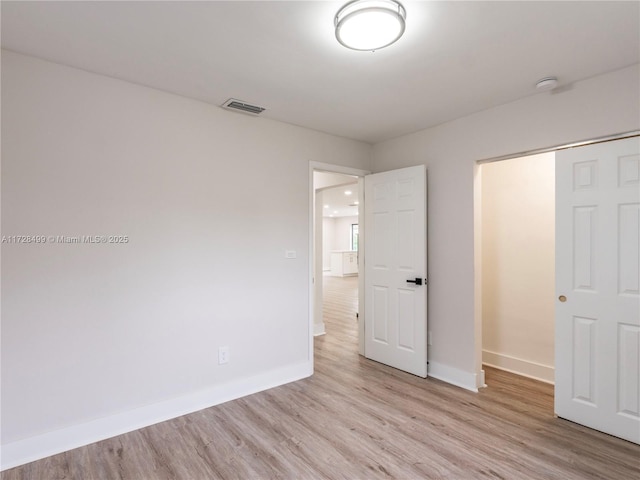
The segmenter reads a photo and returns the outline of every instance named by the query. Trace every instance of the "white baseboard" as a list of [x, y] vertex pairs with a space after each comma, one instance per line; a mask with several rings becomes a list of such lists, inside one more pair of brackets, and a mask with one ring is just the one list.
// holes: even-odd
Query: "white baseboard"
[[325, 326], [324, 322], [320, 322], [318, 323], [314, 323], [313, 327], [314, 329], [313, 335], [316, 336], [324, 335], [326, 333]]
[[480, 377], [478, 382], [478, 386], [479, 388], [483, 388], [487, 386], [485, 382], [485, 372], [486, 371], [482, 370], [480, 372]]
[[428, 376], [474, 392], [478, 392], [478, 375], [434, 362], [430, 360], [428, 367]]
[[554, 384], [555, 370], [553, 366], [545, 365], [515, 357], [486, 350], [483, 350], [483, 364], [495, 368], [513, 373], [540, 381], [547, 383]]
[[132, 431], [255, 393], [308, 377], [313, 373], [311, 362], [299, 364], [278, 369], [247, 378], [214, 386], [204, 390], [103, 418], [2, 445], [1, 466], [1, 471]]

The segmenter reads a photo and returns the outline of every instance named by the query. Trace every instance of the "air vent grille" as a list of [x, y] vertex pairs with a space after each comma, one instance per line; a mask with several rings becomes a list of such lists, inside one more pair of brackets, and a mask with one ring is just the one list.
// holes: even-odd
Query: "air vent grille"
[[232, 98], [226, 101], [222, 106], [223, 108], [231, 110], [239, 111], [253, 115], [259, 115], [267, 109], [259, 106], [253, 105], [243, 101]]

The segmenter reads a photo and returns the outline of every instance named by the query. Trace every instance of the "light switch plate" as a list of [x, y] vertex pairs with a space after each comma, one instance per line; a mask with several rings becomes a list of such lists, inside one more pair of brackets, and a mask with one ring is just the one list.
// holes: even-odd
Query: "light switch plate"
[[218, 361], [219, 365], [227, 364], [229, 362], [230, 352], [229, 347], [227, 346], [221, 346], [220, 348], [219, 346], [218, 357]]

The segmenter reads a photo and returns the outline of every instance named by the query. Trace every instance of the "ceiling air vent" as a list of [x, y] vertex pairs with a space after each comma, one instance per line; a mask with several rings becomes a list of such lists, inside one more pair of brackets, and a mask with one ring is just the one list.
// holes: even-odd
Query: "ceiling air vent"
[[259, 106], [249, 104], [243, 101], [231, 98], [227, 101], [221, 106], [226, 109], [238, 111], [249, 114], [254, 115], [259, 115], [267, 109]]

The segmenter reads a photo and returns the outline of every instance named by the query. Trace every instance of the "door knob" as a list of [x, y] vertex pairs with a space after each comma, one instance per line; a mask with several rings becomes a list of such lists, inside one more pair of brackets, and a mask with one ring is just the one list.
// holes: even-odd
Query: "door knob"
[[562, 302], [566, 302], [567, 298], [566, 296], [562, 295], [561, 294], [558, 298], [559, 301]]
[[422, 285], [423, 281], [422, 282], [422, 278], [415, 278], [415, 280], [407, 280], [407, 283], [413, 283], [417, 285]]

